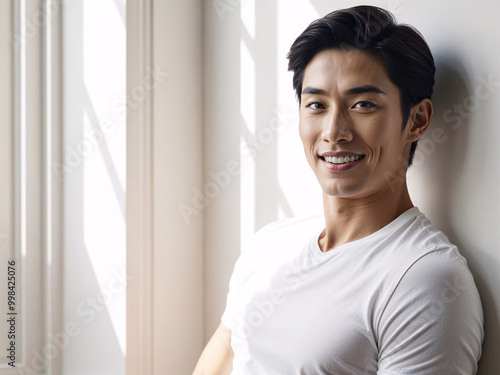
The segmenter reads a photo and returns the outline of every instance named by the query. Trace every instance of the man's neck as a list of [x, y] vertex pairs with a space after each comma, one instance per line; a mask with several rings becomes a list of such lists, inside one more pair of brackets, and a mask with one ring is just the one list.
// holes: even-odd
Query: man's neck
[[379, 230], [394, 220], [404, 212], [413, 207], [405, 182], [395, 190], [379, 196], [362, 199], [353, 199], [334, 197], [329, 196], [323, 193], [323, 202], [326, 224], [326, 228], [320, 236], [319, 243], [320, 247], [323, 252], [330, 251], [346, 243], [360, 239], [369, 235]]

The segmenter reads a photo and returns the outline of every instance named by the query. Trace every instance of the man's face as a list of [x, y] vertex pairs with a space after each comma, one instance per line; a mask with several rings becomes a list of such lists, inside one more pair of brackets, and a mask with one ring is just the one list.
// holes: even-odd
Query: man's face
[[394, 183], [404, 179], [411, 141], [407, 131], [402, 131], [402, 116], [398, 88], [389, 79], [382, 65], [371, 56], [358, 50], [326, 50], [317, 54], [306, 67], [302, 87], [299, 130], [308, 161], [325, 193], [331, 196], [355, 198], [376, 198], [394, 189]]

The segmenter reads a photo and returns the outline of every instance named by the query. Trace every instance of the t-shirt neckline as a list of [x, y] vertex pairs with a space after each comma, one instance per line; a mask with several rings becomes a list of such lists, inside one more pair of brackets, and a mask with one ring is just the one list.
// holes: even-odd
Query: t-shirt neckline
[[419, 207], [414, 206], [403, 213], [394, 220], [375, 232], [367, 236], [357, 240], [343, 244], [334, 249], [327, 252], [322, 252], [318, 242], [319, 241], [319, 237], [325, 228], [324, 227], [311, 238], [309, 249], [313, 257], [318, 260], [325, 259], [341, 253], [350, 248], [359, 246], [372, 241], [376, 241], [377, 238], [386, 237], [410, 219], [422, 214], [418, 208]]

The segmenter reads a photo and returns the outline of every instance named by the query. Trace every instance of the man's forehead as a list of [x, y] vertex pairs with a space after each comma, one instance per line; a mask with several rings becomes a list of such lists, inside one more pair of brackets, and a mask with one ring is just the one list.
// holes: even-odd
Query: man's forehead
[[322, 51], [315, 55], [305, 69], [302, 87], [313, 87], [326, 90], [331, 86], [340, 90], [352, 87], [369, 85], [376, 86], [383, 86], [392, 85], [383, 66], [378, 59], [369, 54], [359, 50], [347, 50], [332, 49]]

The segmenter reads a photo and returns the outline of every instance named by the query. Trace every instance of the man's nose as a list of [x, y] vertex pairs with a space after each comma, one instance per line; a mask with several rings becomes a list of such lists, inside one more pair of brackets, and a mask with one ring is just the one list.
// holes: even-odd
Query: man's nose
[[325, 118], [323, 126], [322, 137], [323, 140], [330, 143], [344, 143], [352, 141], [353, 136], [350, 124], [347, 118], [340, 111], [336, 109], [332, 109], [330, 113]]

